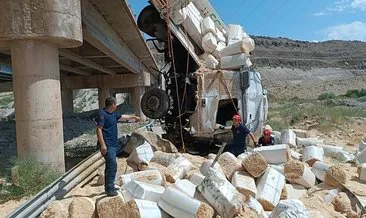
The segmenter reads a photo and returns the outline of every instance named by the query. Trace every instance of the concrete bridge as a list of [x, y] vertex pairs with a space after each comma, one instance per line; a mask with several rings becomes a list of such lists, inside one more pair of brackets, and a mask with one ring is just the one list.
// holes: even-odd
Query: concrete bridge
[[105, 97], [122, 91], [131, 93], [132, 105], [141, 117], [142, 115], [139, 103], [146, 87], [151, 85], [151, 79], [152, 68], [157, 68], [156, 63], [140, 32], [137, 27], [134, 16], [126, 0], [59, 0], [55, 1], [45, 0], [3, 0], [0, 9], [0, 92], [13, 91], [15, 99], [16, 133], [18, 157], [32, 156], [43, 162], [54, 166], [61, 172], [65, 170], [63, 140], [62, 112], [73, 112], [73, 89], [98, 88], [100, 108], [102, 107]]

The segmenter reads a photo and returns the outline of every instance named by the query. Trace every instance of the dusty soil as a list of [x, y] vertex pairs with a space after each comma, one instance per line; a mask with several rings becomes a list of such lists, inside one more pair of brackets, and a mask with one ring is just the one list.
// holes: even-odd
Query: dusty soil
[[2, 204], [0, 204], [0, 217], [4, 217], [8, 214], [10, 213], [20, 205], [27, 201], [28, 199], [26, 198], [24, 198], [20, 200], [11, 200], [6, 202]]

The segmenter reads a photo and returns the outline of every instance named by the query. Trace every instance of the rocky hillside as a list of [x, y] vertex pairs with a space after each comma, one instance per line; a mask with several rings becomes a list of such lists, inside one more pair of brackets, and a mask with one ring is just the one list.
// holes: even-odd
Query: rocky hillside
[[252, 53], [251, 58], [255, 70], [261, 73], [264, 86], [268, 89], [270, 93], [278, 98], [308, 98], [312, 99], [316, 98], [323, 93], [345, 94], [349, 89], [359, 89], [366, 88], [366, 43], [358, 41], [341, 41], [337, 40], [314, 43], [305, 41], [292, 40], [285, 38], [276, 38], [256, 36], [252, 36], [256, 43], [255, 49]]
[[327, 67], [348, 69], [361, 70], [366, 70], [366, 43], [358, 41], [343, 41], [335, 40], [315, 43], [304, 41], [292, 40], [285, 38], [276, 38], [256, 36], [252, 36], [256, 43], [256, 47], [252, 54], [252, 61], [256, 67], [262, 67], [266, 66], [271, 67], [281, 67], [306, 69], [313, 68], [327, 68]]

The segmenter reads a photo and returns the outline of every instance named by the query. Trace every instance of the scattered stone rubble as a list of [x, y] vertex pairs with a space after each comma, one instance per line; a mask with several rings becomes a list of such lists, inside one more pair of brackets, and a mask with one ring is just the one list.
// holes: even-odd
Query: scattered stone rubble
[[[301, 130], [301, 139], [302, 145], [294, 144], [281, 144], [269, 147], [256, 148], [237, 157], [227, 152], [222, 154], [213, 168], [211, 168], [213, 153], [206, 158], [187, 154], [175, 153], [167, 153], [156, 150], [157, 145], [152, 145], [146, 140], [140, 143], [144, 147], [133, 146], [130, 153], [129, 161], [141, 167], [131, 168], [136, 171], [121, 175], [116, 179], [121, 186], [118, 197], [107, 197], [101, 192], [97, 193], [98, 197], [94, 198], [80, 197], [53, 202], [42, 214], [41, 217], [147, 217], [197, 217], [201, 218], [216, 217], [230, 218], [235, 217], [297, 217], [301, 218], [310, 217], [359, 217], [360, 213], [355, 206], [354, 198], [346, 194], [343, 189], [346, 185], [352, 192], [360, 194], [366, 187], [366, 160], [362, 157], [365, 151], [362, 142], [351, 164], [346, 162], [335, 164], [326, 161], [329, 155], [336, 158], [335, 152], [351, 155], [341, 147], [319, 144], [304, 143], [307, 135]], [[297, 143], [295, 131], [287, 130], [283, 138], [288, 142]], [[100, 179], [96, 178], [94, 185], [102, 186]], [[320, 139], [309, 138], [309, 141], [321, 142]], [[146, 145], [150, 145], [152, 149], [147, 149]], [[292, 156], [292, 151], [298, 154]]]

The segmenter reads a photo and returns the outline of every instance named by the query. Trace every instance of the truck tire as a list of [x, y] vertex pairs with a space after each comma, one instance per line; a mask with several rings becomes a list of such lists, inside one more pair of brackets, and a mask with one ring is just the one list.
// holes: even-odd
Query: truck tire
[[143, 96], [141, 100], [141, 109], [142, 111], [145, 115], [146, 116], [151, 119], [158, 119], [162, 118], [167, 114], [170, 107], [170, 102], [169, 97], [166, 92], [158, 88], [154, 88], [149, 90], [143, 95]]

